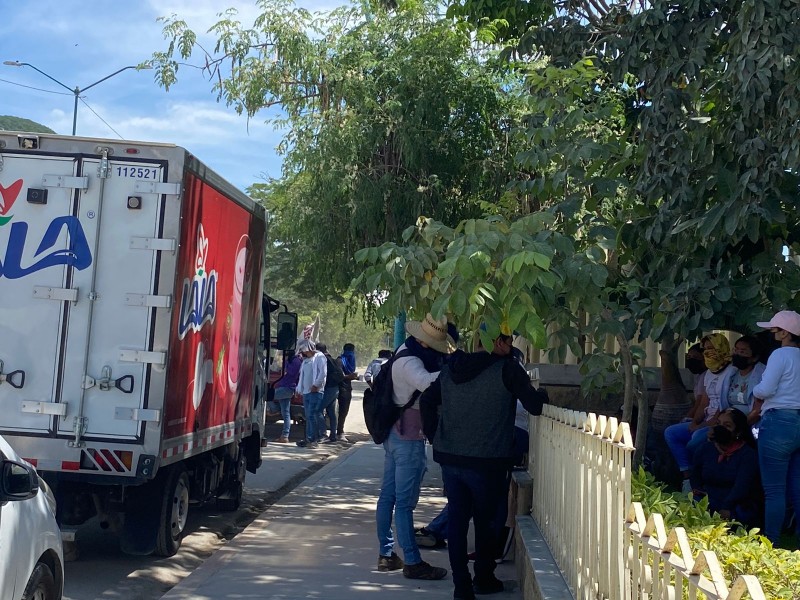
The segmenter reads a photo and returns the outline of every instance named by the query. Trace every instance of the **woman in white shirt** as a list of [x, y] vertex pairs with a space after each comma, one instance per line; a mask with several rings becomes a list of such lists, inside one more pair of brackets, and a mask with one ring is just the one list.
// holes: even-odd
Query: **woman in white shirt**
[[800, 542], [800, 314], [793, 311], [780, 311], [768, 322], [757, 322], [758, 327], [770, 329], [781, 346], [770, 355], [761, 382], [752, 390], [760, 408], [761, 418], [758, 443], [759, 463], [765, 496], [765, 535], [774, 544], [778, 543], [786, 516], [787, 492], [795, 512], [796, 535]]

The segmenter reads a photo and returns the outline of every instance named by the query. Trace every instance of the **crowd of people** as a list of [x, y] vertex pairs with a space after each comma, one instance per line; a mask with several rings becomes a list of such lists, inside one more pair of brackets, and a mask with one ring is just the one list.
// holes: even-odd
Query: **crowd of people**
[[764, 365], [764, 349], [754, 336], [743, 336], [736, 341], [732, 351], [726, 336], [717, 333], [706, 336], [687, 352], [686, 365], [697, 376], [694, 390], [695, 402], [684, 420], [665, 429], [664, 438], [683, 476], [683, 491], [698, 499], [707, 496], [709, 510], [750, 527], [760, 527], [767, 538], [775, 545], [780, 544], [782, 532], [793, 523], [798, 542], [800, 538], [800, 384], [800, 314], [793, 311], [779, 311], [769, 322], [757, 322], [758, 326], [770, 331], [779, 347], [772, 352]]
[[295, 444], [304, 448], [317, 448], [320, 443], [327, 444], [339, 442], [349, 443], [344, 428], [352, 397], [352, 381], [359, 378], [356, 370], [355, 347], [352, 343], [344, 344], [341, 354], [334, 359], [329, 353], [326, 345], [303, 338], [295, 342], [295, 352], [284, 366], [284, 374], [272, 386], [272, 399], [279, 404], [283, 428], [280, 436], [273, 441], [277, 443], [288, 443], [293, 419], [291, 408], [293, 399], [300, 399], [303, 407], [304, 437]]
[[[412, 321], [406, 324], [407, 338], [397, 351], [404, 353], [391, 364], [393, 404], [405, 407], [383, 444], [385, 453], [384, 472], [376, 512], [376, 522], [379, 550], [378, 571], [402, 570], [404, 577], [422, 580], [438, 580], [447, 576], [447, 568], [432, 565], [422, 559], [420, 548], [447, 548], [456, 599], [474, 599], [476, 594], [491, 594], [504, 591], [504, 585], [494, 574], [498, 552], [509, 531], [505, 529], [511, 468], [522, 461], [520, 454], [527, 450], [527, 431], [514, 425], [520, 422], [519, 409], [528, 414], [540, 414], [548, 395], [533, 386], [521, 362], [515, 354], [512, 335], [496, 335], [491, 348], [468, 353], [456, 348], [457, 330], [444, 319], [434, 319], [429, 313], [423, 321]], [[441, 467], [447, 504], [441, 514], [425, 528], [414, 528], [414, 510], [418, 501], [422, 479], [427, 468], [425, 447], [426, 439], [433, 445], [433, 458]], [[474, 530], [474, 553], [468, 552], [467, 538], [471, 522]], [[395, 551], [396, 547], [402, 549], [402, 559]], [[474, 562], [472, 573], [468, 568], [471, 558]]]
[[[384, 466], [375, 519], [378, 547], [377, 571], [401, 571], [407, 579], [442, 580], [449, 572], [422, 559], [421, 548], [447, 548], [456, 600], [474, 600], [476, 594], [492, 594], [505, 588], [493, 573], [509, 530], [505, 527], [511, 469], [523, 463], [528, 446], [528, 414], [540, 415], [548, 393], [532, 384], [510, 335], [495, 335], [492, 347], [469, 353], [457, 348], [458, 332], [452, 324], [428, 314], [424, 320], [406, 323], [407, 338], [395, 354], [385, 349], [368, 367], [363, 378], [370, 387], [382, 369], [390, 369], [393, 404], [403, 409], [384, 442]], [[726, 336], [714, 332], [687, 351], [686, 366], [696, 375], [695, 402], [684, 420], [665, 429], [665, 439], [683, 475], [683, 489], [698, 499], [707, 496], [709, 509], [726, 518], [757, 527], [776, 545], [793, 510], [800, 506], [800, 371], [800, 314], [785, 310], [758, 326], [770, 330], [779, 346], [763, 364], [764, 351], [755, 336], [743, 336], [731, 347]], [[289, 406], [293, 394], [301, 394], [305, 411], [305, 436], [297, 445], [307, 447], [344, 440], [344, 425], [352, 393], [351, 382], [357, 377], [353, 344], [346, 344], [338, 358], [329, 355], [325, 346], [302, 338], [282, 378], [274, 386], [285, 424], [278, 442], [287, 443], [291, 425]], [[432, 443], [434, 459], [441, 467], [447, 506], [430, 524], [417, 529], [414, 514], [427, 466], [426, 443]], [[468, 553], [467, 537], [472, 522], [475, 552]], [[800, 519], [795, 519], [796, 532], [800, 542]]]

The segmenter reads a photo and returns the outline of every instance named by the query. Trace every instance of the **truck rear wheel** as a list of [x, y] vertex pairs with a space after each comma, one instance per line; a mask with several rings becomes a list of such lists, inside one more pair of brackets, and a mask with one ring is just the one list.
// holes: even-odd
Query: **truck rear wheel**
[[162, 501], [157, 542], [155, 554], [159, 556], [173, 556], [178, 550], [181, 544], [182, 536], [186, 526], [189, 506], [189, 479], [185, 467], [177, 464], [171, 471], [165, 480]]

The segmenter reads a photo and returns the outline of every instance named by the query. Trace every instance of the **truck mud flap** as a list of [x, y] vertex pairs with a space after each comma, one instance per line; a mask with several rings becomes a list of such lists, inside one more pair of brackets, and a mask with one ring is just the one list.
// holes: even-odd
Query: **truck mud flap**
[[262, 464], [261, 451], [261, 437], [259, 433], [254, 431], [250, 436], [244, 439], [242, 443], [244, 455], [246, 460], [246, 465], [247, 471], [255, 474], [257, 470]]
[[140, 556], [152, 554], [156, 551], [162, 498], [162, 486], [159, 477], [157, 479], [142, 485], [129, 488], [127, 493], [124, 523], [120, 535], [120, 549], [127, 554]]

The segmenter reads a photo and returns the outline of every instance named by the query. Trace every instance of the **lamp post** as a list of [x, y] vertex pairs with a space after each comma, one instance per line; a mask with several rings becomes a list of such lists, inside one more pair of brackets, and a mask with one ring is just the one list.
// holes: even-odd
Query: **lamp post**
[[3, 61], [4, 65], [19, 67], [29, 67], [38, 72], [57, 84], [71, 92], [74, 96], [72, 135], [76, 136], [76, 131], [78, 104], [80, 93], [85, 91], [128, 69], [152, 69], [151, 65], [135, 66], [133, 65], [124, 67], [112, 73], [93, 83], [82, 88], [77, 86], [73, 89], [63, 83], [30, 63], [15, 61]]

